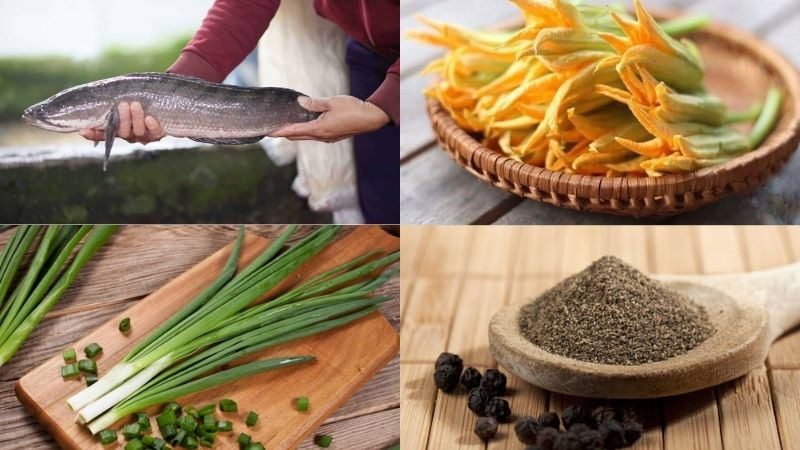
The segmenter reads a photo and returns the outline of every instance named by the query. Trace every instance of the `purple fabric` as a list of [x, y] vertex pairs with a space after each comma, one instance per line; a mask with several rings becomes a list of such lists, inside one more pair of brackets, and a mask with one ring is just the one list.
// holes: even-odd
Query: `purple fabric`
[[[399, 202], [400, 189], [399, 166], [399, 128], [392, 123], [376, 131], [359, 135], [354, 138], [354, 151], [359, 200], [366, 223], [379, 224], [399, 224], [400, 209]], [[373, 52], [352, 39], [347, 44], [346, 61], [350, 68], [350, 95], [365, 100], [378, 88], [385, 79], [387, 69], [395, 62]]]

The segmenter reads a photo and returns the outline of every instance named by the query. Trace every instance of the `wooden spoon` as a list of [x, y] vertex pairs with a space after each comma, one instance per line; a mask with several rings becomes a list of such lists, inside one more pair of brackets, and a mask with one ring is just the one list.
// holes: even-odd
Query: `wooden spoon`
[[501, 366], [513, 374], [537, 386], [553, 391], [576, 396], [608, 398], [652, 398], [681, 394], [720, 384], [743, 375], [764, 363], [771, 343], [784, 333], [800, 324], [800, 262], [786, 266], [744, 274], [654, 276], [706, 308], [716, 332], [703, 343], [686, 353], [663, 361], [635, 366], [612, 365], [585, 362], [549, 353], [526, 339], [519, 330], [518, 315], [522, 304], [509, 305], [496, 312], [489, 327], [490, 350]]

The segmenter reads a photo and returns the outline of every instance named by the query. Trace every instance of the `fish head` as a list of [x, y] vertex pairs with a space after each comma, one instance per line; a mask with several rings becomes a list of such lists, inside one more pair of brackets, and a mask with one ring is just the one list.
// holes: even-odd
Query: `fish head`
[[50, 131], [61, 132], [72, 132], [87, 128], [95, 128], [102, 127], [107, 116], [113, 106], [113, 101], [97, 99], [89, 92], [79, 87], [66, 90], [28, 108], [23, 112], [22, 119], [30, 125]]

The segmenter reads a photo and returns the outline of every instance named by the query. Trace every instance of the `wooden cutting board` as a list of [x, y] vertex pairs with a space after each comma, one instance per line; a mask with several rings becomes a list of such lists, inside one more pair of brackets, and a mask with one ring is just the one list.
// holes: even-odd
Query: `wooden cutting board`
[[[240, 362], [279, 356], [313, 354], [318, 358], [316, 362], [260, 374], [179, 399], [181, 404], [200, 406], [229, 397], [239, 404], [239, 413], [217, 413], [217, 417], [233, 421], [234, 433], [218, 433], [217, 449], [237, 449], [236, 438], [240, 432], [245, 432], [271, 449], [294, 448], [399, 352], [399, 336], [381, 314], [377, 312], [347, 326], [266, 350]], [[85, 346], [93, 342], [99, 343], [104, 350], [97, 360], [100, 377], [125, 356], [136, 342], [177, 311], [212, 282], [224, 266], [232, 247], [231, 243], [72, 345], [81, 357]], [[74, 423], [75, 414], [66, 406], [66, 399], [85, 386], [83, 380], [62, 380], [59, 369], [64, 363], [59, 353], [21, 378], [16, 385], [17, 397], [45, 427], [63, 448], [83, 450], [104, 448], [85, 428]], [[371, 250], [396, 251], [400, 241], [377, 227], [359, 227], [344, 235], [265, 296], [269, 297], [309, 277]], [[244, 242], [240, 259], [240, 268], [250, 262], [268, 246], [269, 240], [248, 234]], [[309, 412], [301, 413], [294, 410], [294, 400], [300, 396], [310, 397]], [[118, 323], [123, 317], [131, 317], [132, 330], [127, 337], [118, 331]], [[257, 426], [250, 428], [244, 424], [244, 418], [251, 409], [260, 415]], [[153, 417], [158, 407], [146, 411]], [[119, 444], [125, 444], [119, 432]]]

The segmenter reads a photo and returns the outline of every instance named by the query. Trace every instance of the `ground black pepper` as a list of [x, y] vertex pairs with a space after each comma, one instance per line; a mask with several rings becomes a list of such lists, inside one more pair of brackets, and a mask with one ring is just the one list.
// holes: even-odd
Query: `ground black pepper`
[[495, 369], [487, 369], [484, 374], [480, 382], [480, 386], [487, 390], [492, 396], [500, 396], [505, 395], [506, 391], [507, 379], [504, 374]]
[[498, 421], [493, 418], [489, 417], [482, 417], [477, 420], [474, 428], [474, 432], [484, 441], [488, 441], [492, 439], [496, 434], [498, 429]]
[[476, 414], [480, 416], [486, 415], [485, 414], [486, 405], [492, 397], [486, 390], [480, 387], [478, 387], [470, 390], [468, 397], [468, 408]]
[[535, 444], [538, 431], [542, 429], [542, 425], [531, 416], [526, 416], [517, 421], [514, 428], [518, 440], [525, 444]]
[[460, 373], [455, 367], [445, 364], [436, 369], [434, 373], [434, 381], [436, 386], [444, 392], [452, 392], [458, 386]]
[[622, 365], [635, 365], [664, 360], [687, 352], [708, 338], [714, 332], [705, 309], [693, 303], [683, 295], [650, 278], [613, 256], [605, 256], [577, 274], [567, 278], [521, 309], [519, 324], [522, 332], [531, 342], [552, 353], [588, 362]]
[[469, 367], [461, 374], [461, 384], [465, 386], [465, 388], [469, 389], [473, 389], [479, 386], [482, 377], [479, 371], [473, 367]]
[[489, 400], [486, 404], [485, 411], [485, 416], [492, 417], [501, 422], [505, 422], [510, 418], [511, 414], [510, 407], [507, 400], [500, 398], [496, 397]]

